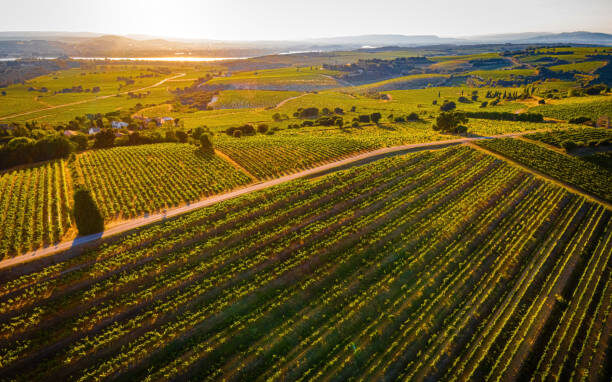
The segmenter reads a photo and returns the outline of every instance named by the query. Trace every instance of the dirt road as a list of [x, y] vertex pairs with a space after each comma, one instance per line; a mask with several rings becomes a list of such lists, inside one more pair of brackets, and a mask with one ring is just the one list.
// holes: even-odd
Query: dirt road
[[[354, 164], [360, 164], [382, 157], [399, 154], [413, 150], [431, 148], [439, 148], [451, 145], [469, 143], [477, 140], [508, 137], [516, 137], [534, 132], [527, 131], [486, 137], [473, 137], [396, 146], [383, 148], [355, 155], [292, 174], [275, 179], [254, 184], [225, 193], [214, 196], [189, 204], [171, 209], [164, 212], [152, 214], [117, 224], [107, 229], [102, 233], [76, 238], [70, 241], [63, 242], [8, 259], [0, 261], [0, 270], [37, 259], [49, 256], [73, 248], [82, 246], [153, 223], [157, 222], [243, 195], [279, 185], [299, 178], [312, 177], [339, 170]], [[561, 183], [555, 182], [575, 192], [584, 195], [582, 191]], [[522, 165], [517, 165], [527, 171], [535, 174], [536, 172]], [[549, 179], [546, 175], [537, 173], [537, 175]]]

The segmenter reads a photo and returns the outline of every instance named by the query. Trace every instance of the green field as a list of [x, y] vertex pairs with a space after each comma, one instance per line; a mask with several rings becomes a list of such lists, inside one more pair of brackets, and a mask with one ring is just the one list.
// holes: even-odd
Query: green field
[[609, 264], [612, 253], [611, 211], [476, 150], [462, 147], [393, 157], [312, 180], [300, 180], [205, 208], [140, 230], [66, 260], [26, 271], [22, 276], [5, 275], [0, 290], [1, 337], [0, 373], [9, 380], [190, 380], [365, 379], [485, 380], [501, 377], [511, 380], [552, 379], [578, 375], [602, 376], [605, 371], [601, 358], [609, 335], [604, 324], [611, 310]]
[[592, 163], [583, 161], [577, 158], [552, 151], [535, 144], [518, 139], [506, 138], [505, 139], [483, 140], [476, 144], [508, 157], [529, 167], [549, 175], [563, 182], [571, 184], [608, 201], [612, 201], [612, 184], [610, 180], [611, 174], [603, 168]]
[[586, 62], [552, 66], [548, 68], [555, 71], [574, 71], [587, 73], [591, 73], [607, 64], [607, 61], [588, 61]]
[[69, 193], [70, 187], [70, 177], [65, 161], [54, 161], [33, 167], [0, 173], [0, 229], [0, 259], [16, 254], [36, 249], [43, 245], [48, 245], [61, 241], [71, 227], [71, 211], [72, 197]]
[[327, 88], [338, 87], [339, 83], [332, 77], [336, 72], [323, 69], [319, 67], [307, 67], [305, 68], [292, 68], [274, 69], [258, 71], [250, 71], [237, 73], [227, 77], [222, 77], [214, 78], [206, 83], [204, 87], [212, 89], [246, 89], [304, 91], [310, 91], [323, 89]]
[[253, 90], [225, 90], [220, 92], [218, 99], [212, 106], [216, 109], [230, 109], [253, 108], [261, 108], [274, 107], [283, 101], [304, 94], [299, 92], [285, 91]]
[[529, 112], [540, 113], [547, 117], [564, 120], [569, 120], [573, 118], [586, 117], [596, 121], [599, 117], [604, 116], [612, 117], [612, 97], [608, 96], [588, 96], [586, 97], [572, 97], [553, 101], [549, 104], [538, 106], [529, 109]]
[[148, 212], [157, 211], [220, 193], [250, 182], [250, 178], [216, 155], [201, 153], [195, 145], [165, 143], [132, 147], [122, 147], [92, 151], [79, 155], [71, 167], [74, 181], [87, 187], [92, 193], [104, 217], [109, 220], [134, 218]]

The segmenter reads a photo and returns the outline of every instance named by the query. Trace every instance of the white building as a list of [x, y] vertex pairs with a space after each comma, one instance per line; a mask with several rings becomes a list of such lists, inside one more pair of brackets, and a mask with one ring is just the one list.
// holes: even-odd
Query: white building
[[111, 124], [112, 128], [118, 129], [122, 128], [126, 128], [128, 127], [128, 123], [120, 121], [112, 121]]
[[88, 134], [90, 135], [94, 135], [100, 132], [101, 130], [102, 129], [95, 127], [97, 128], [89, 128]]

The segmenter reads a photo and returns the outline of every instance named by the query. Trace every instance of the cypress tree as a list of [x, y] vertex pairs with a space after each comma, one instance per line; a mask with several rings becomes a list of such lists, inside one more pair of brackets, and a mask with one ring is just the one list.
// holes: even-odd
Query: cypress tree
[[75, 189], [73, 197], [74, 197], [74, 209], [73, 211], [77, 228], [80, 235], [88, 235], [104, 231], [104, 220], [89, 190], [80, 186]]

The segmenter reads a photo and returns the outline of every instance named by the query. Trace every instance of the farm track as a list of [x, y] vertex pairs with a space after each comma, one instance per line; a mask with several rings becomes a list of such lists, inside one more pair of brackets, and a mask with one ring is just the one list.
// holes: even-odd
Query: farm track
[[87, 103], [110, 98], [115, 97], [118, 95], [124, 95], [133, 92], [137, 92], [146, 90], [160, 86], [167, 82], [186, 75], [186, 73], [180, 73], [176, 75], [168, 78], [167, 78], [156, 83], [145, 87], [117, 93], [109, 95], [101, 96], [95, 98], [68, 103], [59, 105], [51, 106], [40, 109], [9, 115], [4, 116], [0, 116], [0, 120], [6, 119], [10, 119], [43, 111], [56, 109], [71, 106]]
[[17, 265], [45, 258], [64, 251], [70, 257], [81, 249], [94, 244], [104, 239], [150, 224], [158, 222], [201, 208], [205, 207], [246, 194], [276, 186], [296, 179], [312, 177], [367, 163], [387, 156], [391, 156], [411, 151], [433, 149], [446, 147], [451, 145], [464, 144], [510, 163], [530, 173], [559, 185], [590, 200], [594, 200], [612, 210], [611, 204], [579, 189], [519, 163], [499, 154], [473, 144], [471, 142], [485, 139], [515, 137], [533, 133], [535, 131], [527, 131], [487, 137], [474, 137], [396, 146], [383, 148], [363, 153], [339, 160], [330, 162], [319, 166], [270, 180], [252, 184], [232, 191], [207, 198], [175, 208], [168, 209], [163, 212], [146, 215], [138, 218], [118, 223], [109, 227], [102, 233], [86, 236], [78, 237], [72, 240], [63, 242], [0, 261], [0, 270], [10, 268]]

